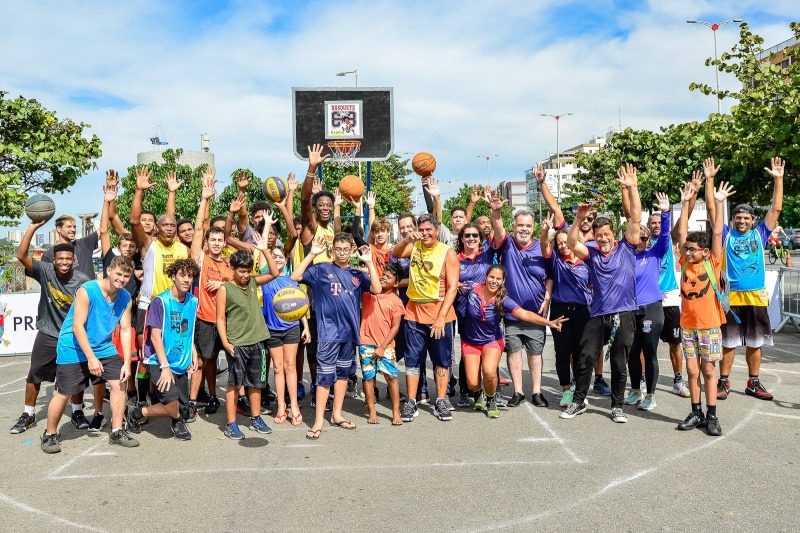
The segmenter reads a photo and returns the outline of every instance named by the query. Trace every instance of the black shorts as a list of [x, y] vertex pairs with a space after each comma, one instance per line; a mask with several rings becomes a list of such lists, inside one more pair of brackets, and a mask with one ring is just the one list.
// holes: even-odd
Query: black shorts
[[38, 332], [35, 338], [30, 359], [30, 367], [26, 382], [34, 384], [39, 384], [45, 381], [50, 382], [54, 382], [56, 377], [56, 369], [57, 345], [58, 339], [43, 333]]
[[146, 314], [146, 310], [137, 308], [137, 312], [134, 320], [132, 321], [135, 326], [135, 331], [136, 335], [142, 335], [144, 330]]
[[83, 392], [90, 384], [93, 385], [105, 383], [109, 381], [116, 381], [120, 379], [120, 373], [123, 366], [123, 362], [117, 355], [99, 359], [103, 366], [103, 371], [101, 376], [95, 376], [90, 373], [89, 369], [88, 362], [82, 362], [57, 365], [55, 385], [56, 391], [62, 394], [71, 395]]
[[187, 374], [179, 374], [173, 373], [174, 381], [167, 391], [161, 392], [158, 389], [157, 384], [161, 376], [162, 370], [159, 365], [147, 365], [149, 370], [150, 380], [152, 386], [153, 396], [157, 402], [166, 405], [178, 399], [181, 406], [187, 405], [189, 400], [189, 379]]
[[731, 306], [730, 310], [740, 319], [738, 324], [730, 312], [727, 315], [727, 322], [721, 326], [722, 338], [722, 346], [729, 349], [744, 346], [750, 348], [759, 348], [765, 345], [773, 346], [773, 339], [770, 321], [767, 307], [759, 306]]
[[299, 325], [293, 327], [286, 330], [269, 330], [270, 336], [265, 342], [268, 348], [279, 348], [286, 344], [299, 344], [301, 337], [301, 329]]
[[664, 323], [660, 336], [660, 340], [666, 343], [680, 345], [681, 343], [681, 335], [680, 320], [681, 310], [679, 306], [671, 306], [667, 307], [663, 307]]
[[194, 339], [196, 348], [199, 356], [205, 360], [215, 360], [218, 356], [219, 352], [224, 350], [220, 336], [216, 327], [216, 324], [197, 319], [195, 323], [195, 332]]
[[235, 346], [233, 356], [226, 354], [228, 366], [228, 380], [227, 384], [239, 387], [263, 388], [267, 380], [267, 360], [268, 356], [265, 342], [260, 342], [251, 345]]

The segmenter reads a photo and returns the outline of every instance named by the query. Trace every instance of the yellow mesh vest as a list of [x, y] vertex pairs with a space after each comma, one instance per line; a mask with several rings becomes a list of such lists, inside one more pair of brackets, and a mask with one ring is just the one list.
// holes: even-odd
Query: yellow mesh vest
[[443, 299], [440, 293], [440, 276], [445, 263], [446, 254], [450, 247], [443, 243], [438, 243], [430, 248], [426, 248], [420, 240], [414, 244], [410, 261], [410, 269], [409, 284], [407, 294], [410, 300], [421, 303], [442, 301]]

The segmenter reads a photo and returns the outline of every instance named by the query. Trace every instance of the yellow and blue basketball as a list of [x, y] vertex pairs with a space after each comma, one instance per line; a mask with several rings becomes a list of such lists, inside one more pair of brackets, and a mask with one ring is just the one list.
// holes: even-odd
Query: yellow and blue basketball
[[286, 183], [282, 178], [273, 176], [266, 179], [263, 186], [263, 192], [265, 197], [272, 202], [280, 202], [284, 200], [287, 194], [287, 187]]
[[285, 287], [277, 292], [274, 297], [272, 302], [273, 308], [277, 316], [281, 319], [288, 322], [296, 321], [303, 317], [307, 313], [309, 305], [308, 299], [304, 291], [297, 287]]
[[41, 194], [34, 194], [26, 201], [25, 208], [25, 213], [33, 222], [48, 221], [54, 214], [56, 209], [53, 200], [48, 196]]

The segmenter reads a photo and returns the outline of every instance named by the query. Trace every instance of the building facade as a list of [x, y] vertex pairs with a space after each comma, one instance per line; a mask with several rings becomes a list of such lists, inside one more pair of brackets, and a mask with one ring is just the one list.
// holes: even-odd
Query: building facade
[[501, 196], [508, 201], [508, 203], [512, 208], [515, 211], [526, 208], [528, 203], [526, 189], [526, 181], [501, 181], [498, 187]]

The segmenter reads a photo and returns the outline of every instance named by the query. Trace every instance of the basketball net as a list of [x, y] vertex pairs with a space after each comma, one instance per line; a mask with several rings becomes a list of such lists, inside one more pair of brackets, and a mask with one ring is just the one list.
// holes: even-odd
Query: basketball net
[[360, 149], [361, 141], [349, 140], [339, 140], [335, 141], [329, 141], [327, 144], [332, 153], [332, 162], [336, 164], [340, 167], [347, 167], [351, 165], [355, 162], [355, 158]]

